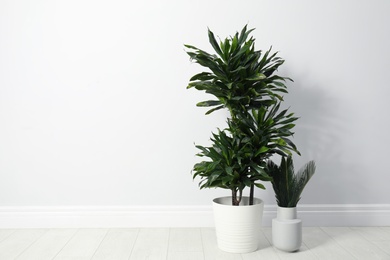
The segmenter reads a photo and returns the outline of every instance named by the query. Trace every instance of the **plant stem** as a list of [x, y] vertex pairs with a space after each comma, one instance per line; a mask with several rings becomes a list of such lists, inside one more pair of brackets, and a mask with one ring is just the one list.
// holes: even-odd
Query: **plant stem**
[[249, 205], [253, 205], [254, 201], [254, 184], [251, 184], [250, 189], [249, 201]]
[[236, 192], [233, 188], [232, 190], [232, 205], [235, 206], [236, 204]]
[[239, 206], [240, 201], [242, 196], [241, 191], [240, 192], [239, 199], [237, 199], [237, 190], [233, 189], [232, 190], [232, 205], [235, 206]]

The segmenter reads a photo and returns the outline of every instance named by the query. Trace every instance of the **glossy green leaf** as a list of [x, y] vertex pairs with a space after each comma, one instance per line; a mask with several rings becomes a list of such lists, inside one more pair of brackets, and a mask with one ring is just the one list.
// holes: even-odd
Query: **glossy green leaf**
[[253, 81], [257, 81], [265, 79], [266, 77], [265, 75], [261, 73], [257, 73], [257, 74], [252, 76], [252, 77], [247, 78], [246, 80]]
[[210, 100], [208, 101], [203, 101], [196, 104], [199, 107], [205, 107], [216, 106], [221, 104], [221, 102], [217, 100]]
[[208, 31], [209, 41], [212, 46], [217, 53], [222, 57], [222, 52], [218, 45], [218, 44], [213, 33], [209, 28]]
[[269, 148], [265, 146], [263, 146], [259, 149], [258, 149], [255, 155], [255, 156], [259, 156], [259, 155], [268, 151], [269, 151]]
[[208, 110], [205, 114], [207, 115], [212, 113], [213, 112], [221, 109], [224, 108], [224, 105], [219, 105], [221, 106], [218, 106], [212, 109]]
[[258, 188], [265, 190], [266, 189], [264, 185], [260, 183], [254, 183], [254, 185]]

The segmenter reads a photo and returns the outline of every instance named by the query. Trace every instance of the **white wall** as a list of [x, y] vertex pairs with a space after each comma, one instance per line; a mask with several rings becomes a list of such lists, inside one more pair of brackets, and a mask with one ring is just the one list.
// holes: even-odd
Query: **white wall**
[[[295, 158], [296, 168], [311, 159], [316, 160], [318, 169], [303, 195], [301, 204], [390, 204], [388, 157], [390, 117], [388, 77], [390, 68], [389, 1], [309, 1], [225, 1], [183, 1], [179, 0], [161, 1], [43, 1], [0, 1], [0, 206], [51, 206], [208, 205], [213, 197], [229, 193], [218, 190], [199, 191], [189, 172], [196, 161], [194, 143], [205, 144], [215, 127], [224, 125], [224, 112], [204, 116], [205, 110], [195, 107], [195, 103], [207, 98], [204, 94], [186, 88], [189, 77], [202, 70], [200, 66], [190, 63], [182, 44], [188, 43], [208, 50], [207, 27], [223, 38], [241, 29], [244, 24], [257, 28], [254, 32], [258, 48], [268, 49], [271, 44], [286, 61], [279, 73], [294, 79], [294, 83], [289, 84], [290, 94], [286, 96], [286, 105], [301, 118], [297, 123], [295, 141], [303, 156]], [[257, 192], [269, 204], [274, 204], [272, 189]]]

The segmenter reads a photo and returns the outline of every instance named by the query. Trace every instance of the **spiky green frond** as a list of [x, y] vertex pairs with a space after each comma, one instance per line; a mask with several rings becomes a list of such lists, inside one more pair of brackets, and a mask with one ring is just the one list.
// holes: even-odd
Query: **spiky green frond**
[[273, 178], [272, 183], [278, 205], [282, 207], [296, 207], [301, 197], [304, 188], [312, 176], [314, 175], [316, 167], [314, 161], [310, 161], [306, 164], [295, 174], [294, 167], [292, 157], [288, 156], [286, 160], [285, 157], [282, 157], [280, 167], [270, 160], [267, 163], [267, 170], [269, 175]]

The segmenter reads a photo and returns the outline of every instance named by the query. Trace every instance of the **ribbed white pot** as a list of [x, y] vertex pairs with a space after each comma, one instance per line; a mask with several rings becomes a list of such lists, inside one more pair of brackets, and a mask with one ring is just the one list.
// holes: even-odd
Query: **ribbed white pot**
[[291, 208], [281, 207], [277, 207], [277, 218], [272, 220], [272, 241], [274, 246], [279, 249], [285, 251], [289, 252], [293, 252], [299, 250], [302, 242], [302, 221], [299, 219], [297, 219], [297, 211], [296, 207]]
[[259, 237], [261, 230], [261, 225], [263, 213], [263, 208], [264, 204], [262, 200], [254, 197], [254, 205], [249, 205], [249, 197], [243, 197], [240, 206], [232, 206], [232, 197], [221, 197], [213, 200], [213, 208], [217, 239], [218, 246], [221, 250], [232, 253], [247, 253], [257, 250], [259, 242]]

